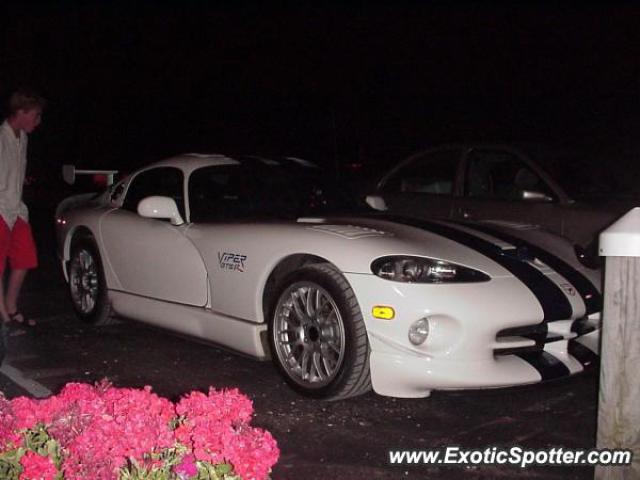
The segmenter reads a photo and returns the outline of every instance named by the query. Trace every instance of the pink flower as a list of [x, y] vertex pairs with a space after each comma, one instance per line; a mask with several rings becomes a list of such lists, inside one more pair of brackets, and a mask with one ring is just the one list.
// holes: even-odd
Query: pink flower
[[223, 448], [224, 455], [227, 460], [233, 464], [235, 472], [244, 480], [261, 480], [267, 477], [273, 465], [277, 462], [279, 455], [279, 451], [276, 441], [269, 432], [256, 428], [250, 427], [246, 427], [241, 430], [236, 432], [232, 435], [225, 437], [225, 444]]
[[143, 389], [122, 389], [107, 387], [100, 390], [94, 402], [100, 405], [100, 409], [87, 408], [93, 413], [89, 422], [80, 435], [76, 436], [67, 446], [68, 455], [63, 464], [65, 478], [70, 480], [88, 478], [109, 479], [132, 458], [142, 464], [146, 454], [159, 452], [174, 445], [175, 438], [170, 426], [170, 421], [175, 415], [174, 407], [171, 402], [152, 393], [150, 386]]
[[215, 464], [224, 461], [223, 448], [223, 436], [232, 434], [235, 428], [248, 422], [252, 416], [253, 410], [251, 401], [236, 389], [217, 391], [211, 387], [208, 395], [198, 392], [193, 392], [182, 398], [176, 407], [176, 412], [183, 417], [182, 424], [174, 431], [177, 440], [191, 449], [197, 459]]
[[14, 412], [10, 402], [0, 392], [0, 452], [10, 447], [19, 443], [20, 437], [17, 433], [16, 426], [16, 420]]
[[18, 397], [11, 400], [11, 406], [15, 415], [16, 421], [15, 429], [28, 429], [34, 427], [38, 422], [39, 414], [37, 410], [37, 401], [24, 397]]
[[198, 471], [197, 466], [195, 463], [196, 460], [194, 455], [190, 454], [184, 456], [181, 463], [175, 467], [175, 473], [182, 479], [187, 479], [197, 475]]
[[21, 480], [54, 480], [57, 473], [57, 469], [50, 458], [38, 454], [31, 451], [28, 451], [20, 460], [23, 470], [19, 478]]
[[179, 415], [184, 415], [188, 414], [191, 417], [206, 417], [211, 420], [219, 421], [225, 423], [239, 424], [249, 422], [253, 414], [253, 406], [251, 400], [236, 389], [224, 390], [218, 391], [214, 388], [210, 388], [207, 396], [200, 392], [193, 392], [182, 398], [176, 407], [176, 410]]
[[[42, 400], [21, 397], [8, 401], [0, 393], [0, 453], [13, 451], [22, 444], [24, 431], [42, 424], [52, 439], [58, 443], [61, 464], [59, 473], [52, 459], [29, 451], [20, 460], [23, 470], [19, 480], [52, 480], [62, 472], [66, 480], [111, 480], [119, 477], [123, 469], [132, 461], [151, 469], [164, 467], [161, 453], [180, 444], [186, 446], [188, 453], [173, 470], [183, 480], [197, 476], [197, 461], [205, 461], [215, 465], [224, 462], [232, 463], [236, 473], [246, 480], [261, 480], [267, 477], [279, 454], [276, 442], [268, 432], [249, 426], [254, 409], [251, 400], [236, 389], [218, 391], [210, 387], [208, 394], [192, 392], [181, 399], [177, 405], [153, 393], [150, 386], [139, 389], [117, 388], [104, 381], [94, 386], [76, 383], [67, 384], [58, 395]], [[171, 428], [177, 421], [177, 428]]]
[[279, 457], [279, 452], [276, 442], [269, 433], [249, 426], [253, 410], [251, 401], [236, 389], [217, 391], [211, 387], [207, 396], [199, 392], [193, 392], [181, 399], [176, 408], [177, 413], [183, 417], [183, 422], [175, 430], [176, 439], [191, 449], [197, 460], [204, 461], [215, 464], [227, 461], [233, 464], [235, 472], [246, 480], [261, 480], [265, 478]]

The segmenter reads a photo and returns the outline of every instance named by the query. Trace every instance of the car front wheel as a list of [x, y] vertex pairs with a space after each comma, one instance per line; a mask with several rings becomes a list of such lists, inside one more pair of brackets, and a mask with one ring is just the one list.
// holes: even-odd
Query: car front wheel
[[272, 315], [269, 327], [269, 337], [274, 360], [288, 383], [299, 392], [308, 396], [335, 400], [363, 394], [371, 389], [369, 366], [369, 346], [363, 318], [354, 293], [344, 277], [330, 264], [317, 264], [304, 267], [289, 275], [282, 283], [279, 296]]

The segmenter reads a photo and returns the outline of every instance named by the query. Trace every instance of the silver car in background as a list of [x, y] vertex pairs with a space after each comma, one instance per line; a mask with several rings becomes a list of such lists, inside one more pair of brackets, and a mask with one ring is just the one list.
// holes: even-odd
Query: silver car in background
[[451, 145], [418, 152], [401, 162], [382, 177], [378, 184], [374, 195], [368, 196], [368, 203], [376, 208], [414, 217], [477, 221], [486, 221], [502, 224], [520, 224], [521, 229], [543, 228], [568, 238], [574, 242], [580, 257], [587, 263], [593, 264], [597, 259], [597, 234], [627, 210], [623, 207], [617, 208], [601, 205], [590, 205], [577, 201], [570, 197], [562, 187], [536, 163], [519, 150], [503, 145], [479, 145], [473, 146]]

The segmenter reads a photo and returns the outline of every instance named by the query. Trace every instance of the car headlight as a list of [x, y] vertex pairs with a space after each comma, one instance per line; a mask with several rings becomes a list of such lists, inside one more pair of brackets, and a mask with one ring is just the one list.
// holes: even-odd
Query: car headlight
[[386, 256], [376, 259], [371, 265], [371, 270], [375, 275], [388, 280], [407, 283], [465, 283], [489, 281], [490, 277], [482, 272], [445, 261], [422, 257], [406, 256]]

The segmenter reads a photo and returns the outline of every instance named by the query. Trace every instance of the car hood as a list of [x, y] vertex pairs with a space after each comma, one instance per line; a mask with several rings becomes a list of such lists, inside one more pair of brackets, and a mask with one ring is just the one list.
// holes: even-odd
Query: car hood
[[531, 252], [560, 259], [573, 268], [581, 271], [586, 269], [578, 260], [572, 244], [564, 238], [534, 226], [515, 224], [484, 222], [454, 222], [443, 220], [428, 220], [384, 214], [346, 217], [301, 218], [297, 221], [320, 236], [338, 238], [358, 246], [354, 250], [366, 249], [379, 255], [418, 255], [441, 259], [467, 266], [484, 269], [486, 273], [496, 276], [505, 275], [504, 269], [497, 267], [502, 256], [511, 254], [516, 249], [521, 257], [526, 249]]
[[[532, 226], [512, 224], [494, 224], [490, 222], [454, 222], [443, 220], [430, 220], [384, 215], [376, 215], [371, 217], [350, 218], [347, 223], [327, 219], [327, 223], [316, 224], [316, 230], [327, 234], [357, 237], [382, 242], [386, 238], [387, 247], [404, 250], [388, 254], [422, 255], [445, 260], [480, 270], [494, 277], [512, 275], [542, 296], [552, 293], [557, 294], [557, 285], [565, 285], [578, 291], [585, 302], [589, 314], [601, 309], [601, 296], [599, 292], [600, 272], [586, 268], [578, 260], [572, 244], [563, 238]], [[400, 243], [392, 245], [392, 238]], [[553, 277], [551, 283], [546, 277]]]

